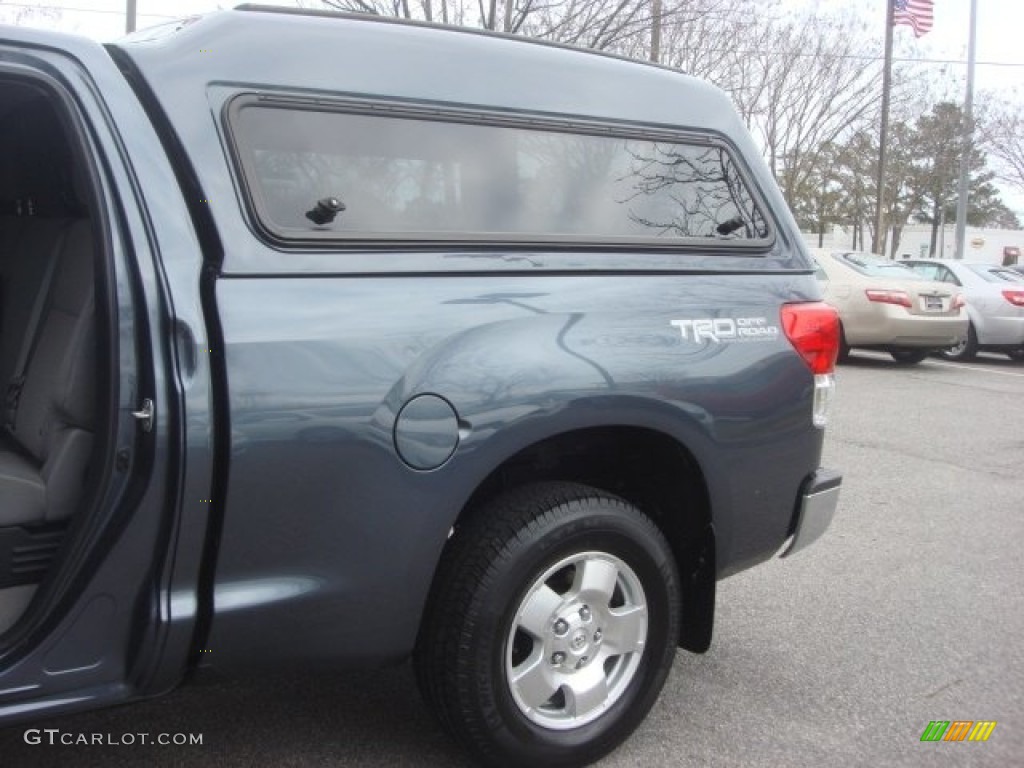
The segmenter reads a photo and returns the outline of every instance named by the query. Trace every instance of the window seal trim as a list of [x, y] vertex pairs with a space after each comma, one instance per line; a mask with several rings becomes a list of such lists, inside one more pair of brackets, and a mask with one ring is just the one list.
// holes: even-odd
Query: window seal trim
[[[768, 254], [776, 244], [777, 224], [741, 153], [731, 141], [713, 130], [704, 131], [586, 117], [507, 111], [491, 108], [367, 97], [319, 96], [247, 90], [236, 93], [225, 101], [220, 114], [237, 185], [251, 227], [260, 238], [279, 250], [385, 249], [420, 245], [430, 249], [451, 248], [507, 247], [513, 249], [570, 249], [621, 250], [624, 246], [652, 252], [721, 252], [745, 257]], [[767, 237], [754, 239], [666, 238], [636, 236], [538, 235], [486, 232], [419, 232], [413, 231], [348, 234], [330, 230], [301, 230], [275, 225], [261, 199], [251, 155], [243, 150], [245, 140], [241, 131], [235, 131], [240, 110], [256, 105], [260, 107], [412, 119], [487, 126], [540, 130], [581, 135], [679, 143], [724, 149], [735, 166], [750, 197], [762, 215], [768, 231]]]

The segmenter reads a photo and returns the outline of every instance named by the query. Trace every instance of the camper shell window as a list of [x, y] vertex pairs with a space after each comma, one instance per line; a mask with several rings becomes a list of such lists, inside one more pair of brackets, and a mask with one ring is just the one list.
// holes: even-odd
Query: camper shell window
[[358, 240], [485, 241], [540, 243], [633, 243], [637, 245], [736, 246], [763, 248], [771, 241], [769, 224], [728, 144], [712, 137], [500, 116], [346, 103], [333, 105], [241, 95], [227, 104], [229, 135], [242, 178], [245, 195], [260, 227], [275, 241]]

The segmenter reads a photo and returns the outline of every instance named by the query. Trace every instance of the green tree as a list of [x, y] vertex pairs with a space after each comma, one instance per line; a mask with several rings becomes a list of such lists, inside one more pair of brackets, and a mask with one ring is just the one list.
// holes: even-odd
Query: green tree
[[[884, 188], [884, 214], [889, 236], [889, 252], [892, 257], [898, 252], [903, 230], [909, 222], [931, 223], [931, 253], [935, 253], [940, 223], [955, 220], [961, 152], [964, 145], [963, 131], [964, 115], [959, 106], [949, 102], [939, 102], [915, 121], [897, 120], [890, 125], [887, 170]], [[830, 205], [829, 214], [833, 222], [853, 228], [855, 246], [866, 247], [864, 221], [873, 236], [878, 154], [877, 134], [871, 129], [855, 132], [839, 145], [835, 153], [821, 149], [823, 159], [832, 165], [832, 170], [818, 169], [815, 178], [820, 179], [824, 173], [832, 181], [826, 201], [811, 189], [799, 188], [798, 196], [790, 201], [802, 226], [809, 229], [822, 223], [814, 218], [813, 210], [826, 210], [825, 203]], [[1013, 227], [1017, 223], [1015, 215], [1004, 204], [994, 183], [995, 174], [986, 168], [986, 159], [977, 142], [971, 142], [969, 155], [969, 178], [967, 220], [969, 225]]]
[[917, 142], [918, 136], [915, 126], [903, 122], [890, 126], [887, 170], [883, 193], [886, 223], [890, 230], [889, 251], [890, 258], [894, 258], [899, 248], [903, 230], [922, 206], [923, 195], [920, 168], [920, 147]]
[[[833, 165], [829, 175], [834, 181], [834, 222], [853, 229], [853, 247], [867, 250], [874, 239], [875, 217], [877, 194], [876, 183], [879, 151], [877, 134], [874, 130], [866, 129], [857, 132], [836, 147], [836, 152], [828, 154], [828, 161]], [[914, 127], [904, 122], [894, 122], [890, 127], [888, 146], [887, 172], [883, 192], [884, 214], [887, 230], [891, 235], [890, 248], [893, 254], [898, 249], [903, 229], [920, 206], [921, 195], [916, 160]]]
[[990, 226], [1008, 211], [992, 182], [996, 174], [986, 169], [986, 157], [975, 138], [965, 139], [964, 132], [966, 117], [959, 105], [949, 102], [940, 102], [933, 107], [930, 113], [921, 116], [916, 125], [915, 150], [918, 182], [920, 189], [920, 206], [914, 214], [917, 220], [931, 225], [930, 252], [934, 256], [937, 247], [938, 231], [943, 221], [954, 220], [961, 164], [965, 148], [968, 167], [968, 192], [967, 223], [976, 226]]
[[840, 174], [839, 156], [843, 148], [839, 145], [829, 142], [819, 148], [816, 154], [819, 160], [802, 174], [791, 180], [787, 171], [782, 172], [779, 185], [788, 193], [790, 206], [801, 230], [818, 233], [818, 248], [823, 246], [825, 235], [832, 225], [845, 223], [846, 215], [844, 204], [846, 193]]

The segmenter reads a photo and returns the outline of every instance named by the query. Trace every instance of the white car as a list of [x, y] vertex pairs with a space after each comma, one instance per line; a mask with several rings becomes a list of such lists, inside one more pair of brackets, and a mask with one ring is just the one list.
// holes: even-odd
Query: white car
[[910, 259], [901, 261], [931, 280], [958, 286], [966, 300], [970, 324], [967, 337], [962, 343], [953, 346], [941, 353], [944, 358], [952, 360], [970, 360], [981, 350], [1004, 352], [1013, 360], [1024, 360], [1024, 275], [1003, 266], [946, 259]]

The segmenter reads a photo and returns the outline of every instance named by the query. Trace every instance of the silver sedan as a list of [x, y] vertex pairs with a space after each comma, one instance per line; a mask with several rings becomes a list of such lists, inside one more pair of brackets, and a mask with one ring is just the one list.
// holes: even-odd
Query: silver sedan
[[947, 360], [970, 360], [981, 350], [1002, 352], [1015, 360], [1024, 360], [1024, 276], [1004, 266], [945, 259], [910, 259], [901, 261], [929, 279], [958, 287], [963, 293], [970, 322], [966, 339], [941, 353]]

